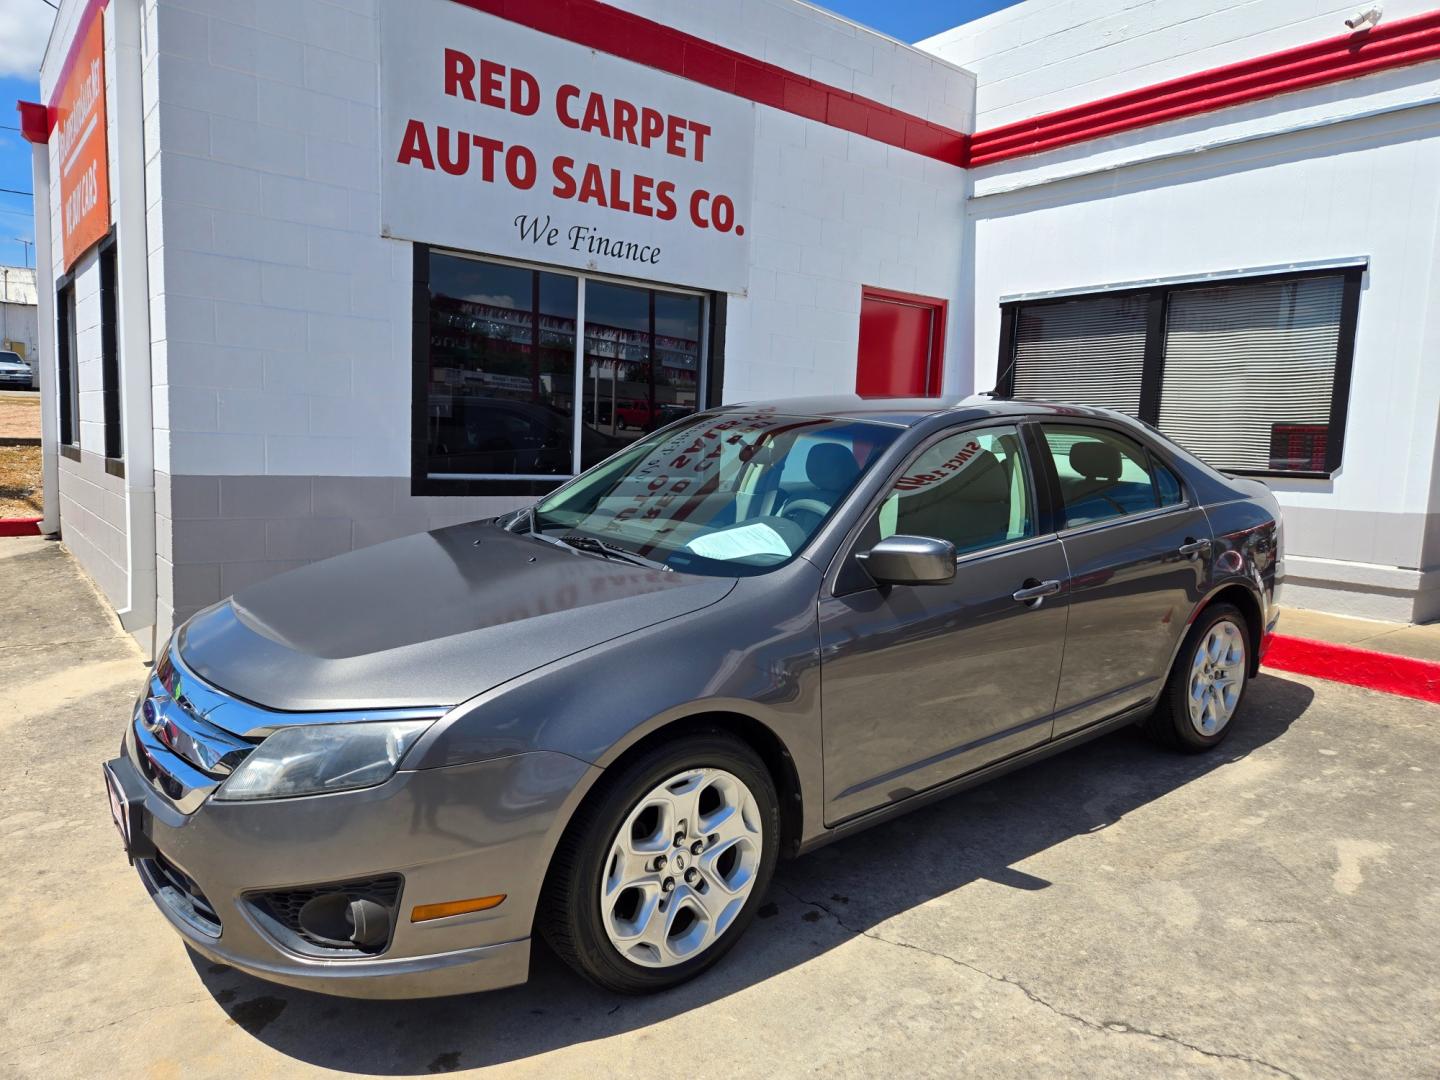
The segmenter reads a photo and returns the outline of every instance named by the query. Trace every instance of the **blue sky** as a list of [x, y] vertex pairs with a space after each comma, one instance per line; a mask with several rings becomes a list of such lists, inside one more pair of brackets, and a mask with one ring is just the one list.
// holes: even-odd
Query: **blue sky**
[[[53, 11], [44, 0], [0, 0], [0, 187], [27, 192], [31, 190], [30, 148], [15, 129], [19, 121], [12, 104], [19, 99], [38, 100], [38, 88], [31, 73], [37, 71]], [[873, 27], [902, 40], [915, 41], [1005, 7], [1016, 0], [831, 0], [823, 5], [853, 20]], [[14, 238], [34, 239], [30, 198], [0, 191], [0, 264], [23, 265], [25, 247]]]
[[823, 6], [857, 22], [873, 27], [900, 40], [913, 42], [1012, 5], [1018, 0], [815, 0]]
[[[34, 99], [38, 91], [34, 83], [20, 78], [0, 78], [0, 133], [0, 188], [29, 192], [32, 188], [30, 147], [15, 128], [19, 125], [13, 102], [21, 98]], [[0, 191], [0, 265], [24, 265], [24, 246], [13, 238], [18, 237], [33, 241], [33, 226], [30, 198]], [[33, 248], [29, 256], [33, 266]]]

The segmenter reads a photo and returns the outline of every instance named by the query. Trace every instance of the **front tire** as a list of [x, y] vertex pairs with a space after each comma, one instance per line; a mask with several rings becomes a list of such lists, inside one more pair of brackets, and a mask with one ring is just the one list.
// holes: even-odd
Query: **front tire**
[[780, 841], [779, 801], [773, 780], [760, 757], [741, 740], [719, 731], [687, 736], [657, 747], [627, 764], [578, 810], [555, 854], [542, 898], [538, 927], [554, 952], [595, 984], [616, 992], [638, 994], [668, 989], [693, 978], [718, 961], [734, 944], [752, 920], [774, 873]]
[[1186, 636], [1156, 708], [1144, 725], [1148, 734], [1162, 744], [1184, 752], [1197, 753], [1216, 747], [1230, 732], [1248, 686], [1250, 636], [1247, 618], [1234, 605], [1219, 603], [1203, 611]]

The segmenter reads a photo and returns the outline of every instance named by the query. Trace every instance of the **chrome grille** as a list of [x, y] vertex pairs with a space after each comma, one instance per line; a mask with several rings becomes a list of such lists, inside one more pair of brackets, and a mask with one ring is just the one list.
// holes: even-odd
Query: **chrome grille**
[[167, 643], [134, 711], [128, 743], [131, 759], [151, 784], [183, 813], [191, 814], [264, 738], [276, 731], [299, 724], [332, 724], [382, 720], [437, 719], [446, 709], [429, 707], [299, 713], [273, 711], [228, 694], [201, 680], [182, 660], [177, 642], [183, 630]]
[[148, 781], [183, 813], [192, 813], [254, 747], [254, 743], [220, 729], [205, 716], [229, 699], [196, 680], [180, 661], [173, 642], [166, 648], [135, 707], [132, 722], [133, 748], [132, 759]]

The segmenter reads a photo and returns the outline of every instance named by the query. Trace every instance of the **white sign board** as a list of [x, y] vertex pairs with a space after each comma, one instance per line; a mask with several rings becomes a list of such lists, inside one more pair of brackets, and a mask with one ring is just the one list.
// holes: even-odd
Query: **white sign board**
[[454, 248], [730, 292], [745, 292], [754, 151], [754, 103], [526, 28], [447, 0], [382, 0], [381, 150], [382, 234]]

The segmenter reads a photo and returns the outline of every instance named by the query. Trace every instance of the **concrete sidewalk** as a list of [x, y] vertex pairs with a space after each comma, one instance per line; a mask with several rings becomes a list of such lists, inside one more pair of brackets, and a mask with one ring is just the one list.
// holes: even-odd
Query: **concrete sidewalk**
[[146, 668], [60, 544], [30, 539], [0, 541], [0, 901], [12, 921], [0, 939], [0, 1076], [18, 1078], [191, 1078], [470, 1075], [596, 1080], [601, 1077], [1117, 1077], [1328, 1078], [1437, 1076], [1440, 1040], [1440, 707], [1312, 679], [1260, 675], [1229, 740], [1212, 755], [1166, 753], [1124, 731], [781, 866], [759, 921], [718, 968], [670, 995], [624, 999], [590, 988], [539, 948], [528, 985], [496, 993], [418, 1002], [352, 1002], [280, 988], [190, 956], [123, 859], [107, 808], [98, 765], [113, 754]]
[[1334, 615], [1300, 609], [1284, 608], [1282, 612], [1278, 632], [1283, 635], [1363, 649], [1425, 661], [1440, 662], [1440, 623], [1412, 625]]

